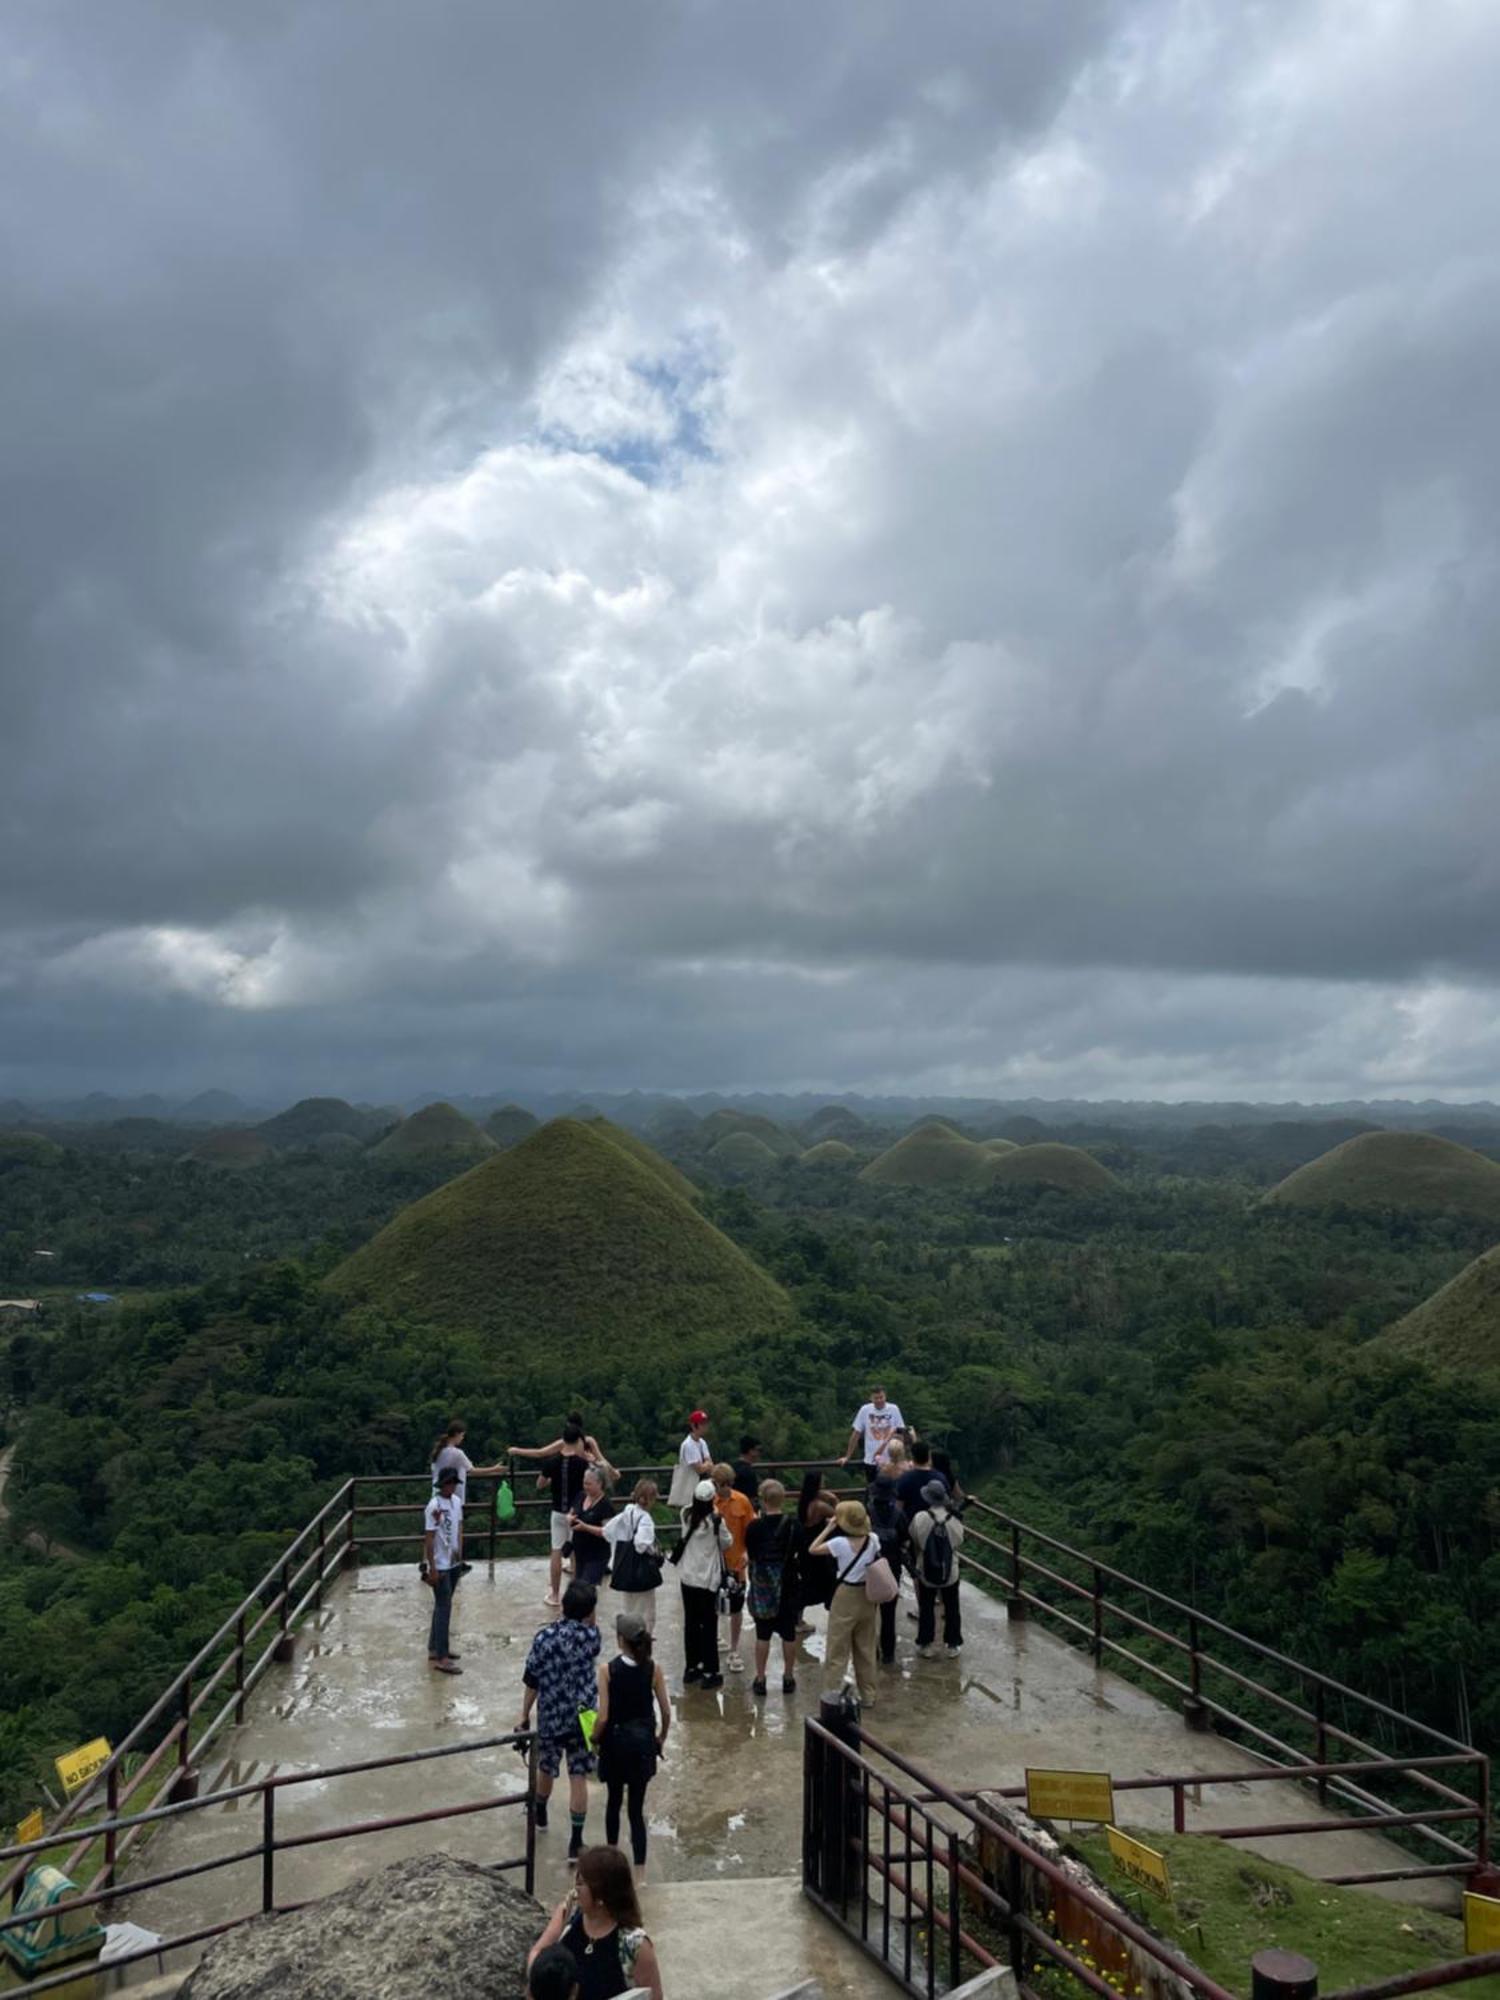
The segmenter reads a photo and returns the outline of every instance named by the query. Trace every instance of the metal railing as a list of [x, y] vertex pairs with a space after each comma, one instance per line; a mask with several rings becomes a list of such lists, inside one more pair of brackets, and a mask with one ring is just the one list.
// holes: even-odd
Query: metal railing
[[[358, 1838], [420, 1824], [516, 1807], [524, 1812], [524, 1848], [519, 1856], [489, 1864], [496, 1872], [520, 1869], [529, 1895], [535, 1888], [535, 1811], [537, 1760], [535, 1732], [515, 1732], [451, 1745], [269, 1776], [124, 1816], [113, 1812], [88, 1828], [88, 1841], [102, 1841], [107, 1858], [92, 1886], [39, 1912], [13, 1913], [0, 1920], [0, 1935], [73, 1913], [96, 1909], [124, 1893], [134, 1896], [175, 1883], [259, 1861], [262, 1885], [256, 1906], [224, 1921], [156, 1940], [110, 1961], [110, 1970], [207, 1941], [259, 1915], [302, 1908], [302, 1902], [277, 1902], [276, 1856], [305, 1847]], [[297, 1787], [506, 1748], [526, 1753], [526, 1781], [523, 1789], [413, 1812], [288, 1833], [277, 1830], [277, 1800], [282, 1793]], [[114, 1864], [128, 1842], [163, 1824], [251, 1799], [260, 1799], [260, 1837], [227, 1853], [132, 1879], [123, 1887], [114, 1881]], [[31, 1997], [78, 1980], [82, 1968], [77, 1962], [5, 1990], [9, 1994]], [[23, 1875], [28, 1864], [58, 1845], [56, 1830], [40, 1839], [0, 1847], [0, 1863], [19, 1862]]]
[[[971, 1498], [966, 1512], [962, 1568], [1000, 1594], [1014, 1617], [1035, 1614], [1102, 1665], [1117, 1664], [1135, 1678], [1180, 1697], [1188, 1724], [1234, 1737], [1283, 1775], [1311, 1781], [1325, 1806], [1331, 1791], [1358, 1810], [1356, 1817], [1323, 1823], [1327, 1830], [1401, 1828], [1449, 1858], [1441, 1862], [1328, 1878], [1343, 1885], [1474, 1873], [1490, 1866], [1490, 1764], [1487, 1755], [998, 1510]], [[1440, 1768], [1472, 1773], [1473, 1790], [1462, 1790], [1431, 1773]], [[1476, 1827], [1472, 1847], [1438, 1829], [1465, 1820]], [[1237, 1837], [1313, 1829], [1289, 1826], [1237, 1829]], [[1398, 1798], [1382, 1797], [1371, 1785], [1382, 1781], [1399, 1785]], [[1400, 1810], [1421, 1800], [1433, 1800], [1430, 1811]]]
[[[1056, 2000], [1055, 1990], [1034, 1984], [1037, 1973], [1065, 1974], [1100, 2000], [1118, 2000], [1123, 1990], [1143, 1988], [1142, 1965], [1155, 1975], [1153, 1988], [1209, 2000], [1232, 2000], [1228, 1991], [1107, 1894], [1094, 1890], [987, 1810], [980, 1794], [956, 1791], [873, 1735], [833, 1697], [824, 1697], [820, 1719], [804, 1721], [802, 1864], [804, 1893], [915, 2000], [932, 2000], [981, 1970], [1009, 1965], [1021, 2000]], [[1428, 1966], [1328, 1996], [1326, 2000], [1391, 2000], [1500, 1973], [1500, 1951]], [[1133, 1788], [1189, 1781], [1134, 1781]], [[1247, 1986], [1262, 1991], [1259, 1967]]]

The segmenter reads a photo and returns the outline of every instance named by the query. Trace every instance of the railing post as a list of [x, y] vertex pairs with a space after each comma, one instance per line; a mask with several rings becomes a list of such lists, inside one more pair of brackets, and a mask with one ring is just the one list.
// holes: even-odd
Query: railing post
[[1180, 1781], [1174, 1781], [1172, 1788], [1173, 1816], [1173, 1830], [1175, 1834], [1184, 1834], [1186, 1830], [1186, 1810], [1185, 1787]]
[[958, 1839], [957, 1833], [950, 1830], [948, 1844], [948, 1984], [951, 1991], [962, 1984], [962, 1960], [960, 1910], [961, 1904]]
[[1095, 1564], [1093, 1572], [1092, 1613], [1092, 1656], [1096, 1665], [1102, 1664], [1103, 1652], [1103, 1625], [1104, 1607], [1103, 1592], [1104, 1586], [1101, 1568]]
[[191, 1767], [191, 1727], [192, 1679], [190, 1674], [184, 1676], [182, 1684], [180, 1728], [177, 1745], [177, 1768], [168, 1795], [173, 1803], [197, 1796], [198, 1780]]
[[492, 1575], [497, 1553], [497, 1506], [500, 1478], [496, 1477], [490, 1481], [491, 1489], [488, 1511], [487, 1560], [490, 1572]]
[[1011, 1572], [1009, 1592], [1006, 1601], [1007, 1618], [1017, 1620], [1026, 1618], [1027, 1610], [1023, 1595], [1023, 1579], [1020, 1524], [1013, 1521], [1011, 1525], [1011, 1539], [1010, 1560]]
[[275, 1907], [275, 1785], [268, 1782], [262, 1794], [262, 1913], [271, 1913]]
[[246, 1617], [242, 1608], [236, 1620], [234, 1685], [236, 1694], [234, 1721], [237, 1725], [245, 1720], [245, 1667]]
[[358, 1557], [357, 1523], [359, 1510], [358, 1501], [360, 1481], [357, 1477], [350, 1480], [349, 1503], [344, 1562], [347, 1568], [357, 1567]]
[[1184, 1721], [1191, 1730], [1203, 1732], [1210, 1728], [1210, 1716], [1202, 1698], [1202, 1667], [1200, 1626], [1196, 1616], [1190, 1616], [1188, 1622], [1189, 1664], [1189, 1677], [1190, 1693], [1183, 1706]]
[[[104, 1837], [104, 1865], [101, 1878], [95, 1883], [95, 1887], [114, 1887], [117, 1852], [117, 1834], [112, 1824]], [[119, 1816], [119, 1763], [112, 1765], [107, 1775], [106, 1790], [106, 1818], [111, 1823]]]
[[280, 1664], [290, 1661], [294, 1652], [295, 1641], [289, 1628], [291, 1563], [290, 1557], [285, 1557], [281, 1569], [279, 1615], [279, 1636], [275, 1643], [274, 1656], [275, 1662]]
[[1024, 1914], [1025, 1886], [1020, 1850], [1009, 1845], [1006, 1853], [1006, 1891], [1009, 1908], [1007, 1928], [1011, 1968], [1017, 1993], [1027, 1990], [1026, 1942], [1018, 1920]]
[[[1320, 1766], [1329, 1762], [1326, 1708], [1326, 1691], [1321, 1681], [1314, 1684], [1313, 1693], [1313, 1703], [1315, 1719], [1315, 1760]], [[1329, 1792], [1329, 1786], [1326, 1774], [1320, 1774], [1316, 1782], [1317, 1795], [1320, 1805], [1327, 1805]]]
[[320, 1515], [318, 1522], [316, 1580], [314, 1599], [314, 1607], [319, 1610], [323, 1609], [324, 1571], [326, 1552], [326, 1517]]
[[1277, 1948], [1267, 1948], [1255, 1954], [1251, 1966], [1252, 1979], [1251, 1992], [1252, 2000], [1315, 2000], [1318, 1988], [1317, 1966], [1301, 1954]]
[[536, 1784], [538, 1772], [538, 1738], [533, 1733], [528, 1750], [527, 1771], [527, 1788], [524, 1879], [527, 1895], [534, 1895], [535, 1886], [536, 1826]]
[[[816, 1806], [819, 1821], [820, 1843], [818, 1874], [822, 1899], [829, 1904], [837, 1903], [842, 1917], [847, 1921], [850, 1868], [849, 1850], [851, 1811], [854, 1801], [853, 1764], [829, 1745], [817, 1744], [821, 1757]], [[840, 1742], [852, 1748], [857, 1744], [857, 1734], [846, 1714], [841, 1695], [825, 1694], [821, 1700], [818, 1720], [823, 1728]]]

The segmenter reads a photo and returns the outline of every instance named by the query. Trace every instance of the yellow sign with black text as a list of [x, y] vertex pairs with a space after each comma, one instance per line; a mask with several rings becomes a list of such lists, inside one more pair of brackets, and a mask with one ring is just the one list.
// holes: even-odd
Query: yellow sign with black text
[[1472, 1956], [1500, 1950], [1500, 1899], [1466, 1892], [1463, 1899], [1465, 1954]]
[[1112, 1781], [1109, 1773], [1028, 1768], [1025, 1773], [1028, 1812], [1035, 1817], [1106, 1823], [1114, 1818]]
[[111, 1747], [107, 1739], [100, 1737], [54, 1760], [59, 1777], [66, 1793], [71, 1795], [85, 1785], [107, 1762], [111, 1754]]
[[1131, 1879], [1169, 1900], [1171, 1895], [1170, 1883], [1165, 1856], [1110, 1824], [1106, 1829], [1109, 1850], [1115, 1861]]
[[36, 1808], [17, 1824], [16, 1835], [18, 1843], [27, 1843], [42, 1839], [45, 1831], [43, 1810]]

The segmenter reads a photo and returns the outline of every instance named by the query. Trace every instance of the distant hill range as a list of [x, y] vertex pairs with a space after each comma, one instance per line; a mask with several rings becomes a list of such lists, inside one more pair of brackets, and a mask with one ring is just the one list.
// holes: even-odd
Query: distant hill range
[[720, 1340], [741, 1340], [792, 1320], [790, 1301], [778, 1285], [705, 1217], [673, 1181], [682, 1179], [666, 1161], [647, 1162], [641, 1142], [624, 1147], [603, 1124], [557, 1119], [405, 1209], [328, 1277], [329, 1290], [354, 1298], [376, 1298], [385, 1308], [503, 1340], [553, 1342], [588, 1377], [632, 1358], [654, 1358], [658, 1341], [691, 1342], [698, 1352]]

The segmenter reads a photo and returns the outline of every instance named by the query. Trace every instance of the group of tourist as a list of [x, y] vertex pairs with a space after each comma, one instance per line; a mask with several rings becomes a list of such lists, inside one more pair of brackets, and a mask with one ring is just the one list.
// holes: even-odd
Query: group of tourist
[[[808, 1612], [825, 1609], [824, 1685], [836, 1691], [851, 1677], [862, 1708], [879, 1701], [878, 1668], [896, 1659], [896, 1609], [903, 1575], [915, 1583], [918, 1655], [932, 1656], [941, 1612], [943, 1645], [951, 1657], [963, 1647], [957, 1564], [963, 1540], [962, 1493], [947, 1457], [912, 1436], [899, 1408], [878, 1385], [855, 1417], [840, 1465], [863, 1473], [865, 1499], [839, 1499], [825, 1489], [821, 1470], [808, 1472], [794, 1501], [781, 1481], [758, 1473], [759, 1440], [746, 1434], [732, 1463], [714, 1459], [705, 1410], [691, 1412], [668, 1489], [680, 1530], [668, 1551], [657, 1540], [658, 1483], [642, 1478], [617, 1512], [609, 1494], [618, 1474], [576, 1412], [548, 1445], [509, 1448], [506, 1460], [540, 1460], [537, 1485], [551, 1492], [547, 1605], [559, 1615], [535, 1634], [526, 1657], [517, 1729], [537, 1735], [536, 1825], [546, 1829], [556, 1781], [568, 1770], [569, 1856], [578, 1862], [575, 1895], [555, 1913], [533, 1956], [533, 1992], [542, 2000], [553, 1994], [583, 2000], [604, 2000], [635, 1985], [660, 1994], [654, 1954], [640, 1927], [631, 1870], [618, 1846], [624, 1819], [636, 1869], [647, 1861], [646, 1794], [673, 1722], [672, 1696], [654, 1651], [657, 1592], [674, 1570], [683, 1612], [682, 1690], [715, 1690], [744, 1669], [743, 1630], [747, 1615], [753, 1630], [752, 1697], [768, 1697], [773, 1647], [779, 1646], [782, 1694], [795, 1693], [797, 1642], [813, 1629]], [[476, 1466], [463, 1451], [464, 1427], [454, 1422], [433, 1448], [433, 1494], [425, 1512], [422, 1574], [433, 1594], [427, 1657], [436, 1672], [462, 1672], [451, 1642], [451, 1600], [463, 1573], [463, 1507], [470, 1474], [501, 1475], [506, 1465]], [[585, 1848], [589, 1780], [596, 1772], [606, 1789], [605, 1847]], [[616, 1650], [605, 1659], [599, 1612], [606, 1605]]]

